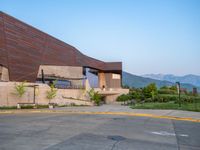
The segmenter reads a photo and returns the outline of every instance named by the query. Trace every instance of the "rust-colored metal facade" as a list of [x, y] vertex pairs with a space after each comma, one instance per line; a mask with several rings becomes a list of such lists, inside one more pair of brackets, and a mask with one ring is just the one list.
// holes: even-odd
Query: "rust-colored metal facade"
[[39, 65], [47, 65], [70, 66], [77, 66], [88, 67], [97, 69], [102, 72], [107, 72], [120, 73], [121, 75], [122, 69], [122, 62], [113, 62], [109, 63], [98, 60], [87, 56], [83, 54], [74, 47], [59, 40], [41, 31], [6, 14], [0, 11], [0, 64], [8, 68], [9, 72], [10, 81], [23, 81], [25, 80], [30, 82], [34, 82], [36, 81]]

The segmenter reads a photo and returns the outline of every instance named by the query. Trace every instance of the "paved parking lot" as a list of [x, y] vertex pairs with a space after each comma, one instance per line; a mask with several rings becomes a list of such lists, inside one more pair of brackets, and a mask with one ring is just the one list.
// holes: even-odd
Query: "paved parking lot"
[[59, 113], [60, 114], [48, 113], [35, 113], [23, 114], [0, 114], [0, 150], [118, 150], [142, 150], [146, 149], [151, 150], [200, 150], [200, 123], [189, 122], [164, 119], [159, 119], [143, 117], [136, 117], [112, 115], [78, 115]]

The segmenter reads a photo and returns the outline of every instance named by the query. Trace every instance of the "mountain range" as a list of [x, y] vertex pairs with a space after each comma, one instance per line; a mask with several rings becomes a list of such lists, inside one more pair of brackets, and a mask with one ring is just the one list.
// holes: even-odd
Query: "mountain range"
[[189, 74], [190, 75], [181, 76], [177, 76], [170, 74], [146, 74], [147, 75], [142, 75], [142, 77], [145, 77], [158, 80], [173, 82], [173, 83], [178, 81], [182, 83], [184, 83], [191, 84], [195, 86], [200, 87], [200, 76]]
[[182, 78], [177, 76], [171, 75], [164, 75], [160, 74], [156, 75], [152, 74], [144, 75], [140, 76], [134, 75], [130, 73], [126, 72], [122, 72], [123, 77], [122, 81], [123, 85], [126, 85], [130, 87], [134, 87], [139, 88], [144, 87], [151, 83], [155, 83], [159, 88], [163, 86], [171, 86], [176, 84], [174, 83], [178, 81], [181, 83], [181, 87], [184, 88], [185, 88], [190, 91], [192, 91], [193, 87], [197, 87], [198, 91], [200, 91], [200, 86], [196, 86], [199, 85], [199, 79], [198, 81], [199, 76], [192, 75], [188, 75], [183, 77]]

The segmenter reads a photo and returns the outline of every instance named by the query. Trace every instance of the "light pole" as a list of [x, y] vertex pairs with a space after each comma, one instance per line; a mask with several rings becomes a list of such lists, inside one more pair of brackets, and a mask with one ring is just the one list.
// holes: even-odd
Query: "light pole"
[[179, 107], [181, 107], [180, 94], [180, 82], [176, 82], [177, 90], [179, 98]]

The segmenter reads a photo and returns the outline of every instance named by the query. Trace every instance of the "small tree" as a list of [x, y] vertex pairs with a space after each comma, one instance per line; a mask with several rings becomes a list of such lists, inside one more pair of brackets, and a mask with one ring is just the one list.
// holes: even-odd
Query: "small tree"
[[157, 88], [155, 83], [152, 83], [143, 88], [143, 93], [146, 99], [147, 98], [152, 98], [150, 99], [154, 100], [155, 96], [157, 93]]
[[57, 89], [55, 87], [55, 82], [56, 84], [55, 80], [50, 86], [50, 90], [47, 91], [47, 97], [49, 100], [49, 104], [51, 100], [51, 99], [55, 98], [57, 93]]
[[95, 92], [96, 91], [92, 88], [89, 92], [88, 90], [88, 94], [90, 98], [90, 100], [94, 101], [97, 106], [99, 106], [101, 101], [101, 97], [102, 98], [100, 94], [97, 92], [99, 91]]
[[24, 94], [26, 91], [25, 82], [26, 84], [25, 80], [24, 82], [17, 84], [15, 82], [15, 87], [14, 87], [16, 91], [16, 94], [19, 95], [17, 96], [21, 98]]

